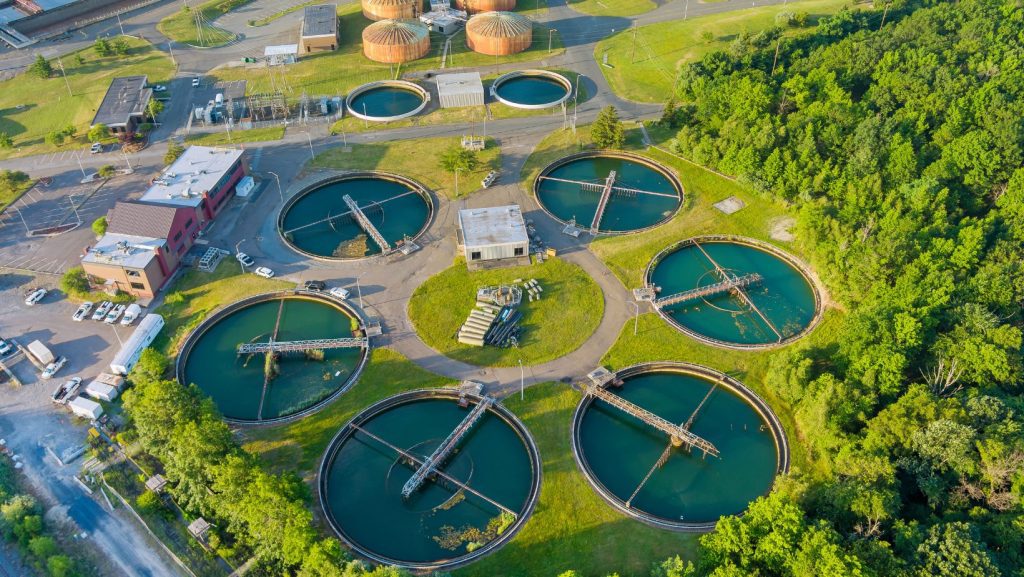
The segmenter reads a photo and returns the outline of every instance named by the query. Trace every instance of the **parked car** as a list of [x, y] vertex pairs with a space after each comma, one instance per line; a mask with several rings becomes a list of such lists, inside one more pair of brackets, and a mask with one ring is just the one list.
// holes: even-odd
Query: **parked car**
[[106, 316], [104, 320], [105, 324], [113, 324], [117, 322], [121, 315], [126, 309], [126, 305], [118, 304], [111, 309]]
[[120, 322], [121, 326], [129, 326], [136, 320], [141, 313], [142, 309], [139, 305], [133, 303], [128, 306]]
[[323, 281], [315, 280], [309, 280], [304, 283], [304, 289], [309, 291], [320, 292], [326, 290], [326, 285]]
[[107, 314], [113, 306], [113, 303], [109, 301], [102, 301], [93, 312], [91, 319], [95, 321], [100, 321], [104, 319]]
[[11, 352], [13, 348], [9, 342], [4, 339], [0, 338], [0, 355], [5, 355]]
[[74, 314], [72, 318], [75, 321], [80, 322], [88, 316], [94, 305], [92, 302], [87, 301], [81, 304]]
[[25, 300], [25, 305], [32, 306], [41, 301], [45, 296], [49, 292], [44, 288], [38, 288], [31, 291]]
[[254, 266], [255, 262], [250, 256], [243, 252], [240, 252], [235, 255], [235, 258], [244, 266]]
[[152, 92], [163, 92], [167, 90], [166, 86], [164, 85], [158, 85], [160, 84], [153, 86], [152, 90], [154, 91]]
[[55, 360], [46, 366], [42, 374], [42, 379], [51, 379], [67, 362], [67, 358], [63, 356], [58, 356]]
[[93, 143], [90, 148], [90, 152], [91, 154], [95, 154], [103, 152], [103, 145], [100, 143]]
[[267, 279], [272, 278], [275, 274], [273, 270], [267, 267], [258, 267], [253, 271], [256, 275]]
[[195, 77], [192, 81], [192, 86], [195, 87], [199, 87], [200, 85], [201, 80], [199, 77]]
[[80, 377], [73, 377], [69, 380], [64, 382], [55, 390], [51, 396], [53, 402], [60, 404], [66, 404], [77, 392], [81, 384], [82, 380]]
[[483, 188], [487, 188], [493, 184], [497, 180], [498, 176], [498, 172], [491, 170], [485, 177], [481, 182]]
[[343, 300], [348, 299], [350, 295], [350, 291], [344, 288], [340, 287], [333, 287], [328, 291], [330, 295]]

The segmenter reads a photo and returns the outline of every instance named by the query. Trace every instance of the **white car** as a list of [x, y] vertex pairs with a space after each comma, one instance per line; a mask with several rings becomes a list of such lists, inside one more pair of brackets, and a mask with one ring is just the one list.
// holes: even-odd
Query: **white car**
[[195, 87], [199, 87], [200, 85], [200, 81], [201, 81], [199, 77], [195, 77], [197, 78], [193, 78], [192, 82], [192, 86]]
[[102, 144], [97, 142], [98, 143], [93, 143], [90, 148], [90, 153], [93, 154], [102, 153], [103, 151], [103, 146]]
[[330, 295], [342, 300], [348, 299], [350, 295], [350, 291], [344, 288], [340, 287], [333, 287], [328, 290]]
[[253, 271], [255, 275], [268, 279], [272, 278], [275, 274], [273, 270], [267, 267], [258, 267]]
[[254, 266], [255, 262], [250, 256], [243, 252], [240, 252], [235, 255], [235, 258], [244, 266]]
[[113, 303], [109, 301], [102, 301], [97, 307], [90, 318], [95, 321], [102, 321], [113, 306]]
[[87, 301], [82, 303], [78, 309], [77, 309], [72, 318], [75, 321], [80, 322], [88, 316], [94, 305], [92, 302]]
[[47, 365], [42, 374], [42, 379], [50, 379], [66, 364], [67, 358], [63, 356], [60, 356], [52, 362]]
[[11, 352], [12, 348], [11, 344], [6, 340], [0, 337], [0, 355], [5, 355], [10, 352]]
[[141, 307], [137, 304], [132, 303], [128, 306], [120, 322], [121, 326], [130, 326], [138, 317], [141, 313]]
[[117, 322], [121, 315], [126, 309], [126, 305], [118, 304], [111, 309], [106, 316], [104, 320], [105, 324], [113, 324]]
[[49, 292], [44, 288], [37, 288], [28, 295], [25, 300], [25, 305], [32, 306], [41, 301], [45, 296]]
[[167, 90], [165, 85], [156, 85], [152, 88], [153, 92], [163, 92]]

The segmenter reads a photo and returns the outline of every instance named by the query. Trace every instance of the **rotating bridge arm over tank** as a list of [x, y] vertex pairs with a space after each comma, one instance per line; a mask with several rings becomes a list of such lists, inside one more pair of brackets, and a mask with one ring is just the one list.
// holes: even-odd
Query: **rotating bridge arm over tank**
[[361, 228], [374, 240], [385, 254], [392, 250], [391, 246], [373, 224], [351, 196], [347, 194], [343, 196], [343, 200], [349, 208], [352, 215]]
[[684, 427], [670, 422], [663, 418], [607, 390], [598, 384], [584, 383], [583, 387], [585, 392], [634, 417], [668, 434], [675, 442], [699, 449], [706, 455], [719, 456], [719, 451], [712, 443], [694, 434]]
[[403, 486], [402, 493], [404, 498], [410, 497], [423, 483], [430, 474], [434, 473], [437, 469], [454, 450], [458, 443], [481, 418], [493, 402], [492, 398], [484, 397], [449, 435], [419, 467]]
[[[731, 291], [738, 295], [750, 307], [775, 334], [779, 342], [783, 342], [784, 338], [780, 331], [775, 326], [752, 301], [740, 285], [731, 288]], [[735, 281], [737, 278], [720, 266], [702, 246], [694, 240], [693, 245], [699, 249], [702, 253], [714, 267], [716, 273], [722, 281]]]
[[655, 306], [662, 307], [678, 304], [734, 290], [762, 282], [763, 278], [759, 273], [751, 273], [740, 276], [731, 276], [717, 283], [684, 291], [656, 299], [654, 302]]
[[351, 337], [347, 338], [321, 339], [293, 341], [272, 341], [264, 343], [242, 343], [237, 350], [237, 354], [249, 354], [273, 352], [302, 352], [312, 350], [325, 350], [343, 348], [366, 348], [369, 340], [365, 337]]

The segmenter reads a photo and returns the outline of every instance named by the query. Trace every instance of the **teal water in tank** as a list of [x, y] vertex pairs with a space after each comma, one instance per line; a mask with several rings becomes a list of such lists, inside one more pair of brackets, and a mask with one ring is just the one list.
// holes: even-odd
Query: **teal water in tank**
[[284, 238], [303, 251], [327, 258], [358, 258], [381, 253], [381, 249], [348, 213], [349, 209], [343, 199], [346, 194], [356, 201], [370, 221], [390, 245], [394, 246], [406, 236], [416, 237], [429, 219], [429, 206], [424, 198], [404, 184], [381, 178], [366, 177], [346, 180], [326, 185], [303, 196], [289, 208], [283, 219]]
[[[776, 472], [777, 453], [773, 438], [767, 425], [753, 408], [731, 390], [721, 387], [713, 391], [693, 422], [690, 431], [716, 445], [720, 457], [704, 456], [701, 451], [674, 447], [662, 467], [656, 469], [630, 504], [634, 508], [668, 521], [698, 523], [716, 521], [720, 516], [741, 513], [750, 502], [770, 489]], [[582, 456], [602, 485], [623, 501], [627, 501], [670, 443], [666, 434], [600, 400], [595, 400], [585, 412], [579, 427]], [[627, 378], [623, 387], [610, 389], [614, 393], [674, 423], [685, 423], [713, 384], [696, 376], [660, 371]]]
[[343, 348], [323, 351], [323, 360], [310, 359], [303, 353], [282, 353], [277, 360], [277, 375], [268, 382], [265, 389], [265, 354], [237, 355], [238, 345], [249, 342], [267, 342], [272, 334], [280, 312], [280, 323], [275, 341], [308, 340], [322, 338], [343, 338], [351, 336], [350, 317], [343, 311], [326, 303], [303, 298], [284, 298], [257, 303], [231, 313], [211, 327], [196, 341], [185, 361], [182, 379], [187, 383], [194, 383], [213, 400], [222, 414], [231, 419], [258, 421], [261, 401], [263, 396], [262, 419], [287, 416], [311, 407], [344, 386], [359, 362], [361, 351], [356, 348]]
[[[608, 157], [592, 157], [571, 161], [551, 171], [547, 176], [560, 179], [599, 184], [603, 184], [611, 171], [616, 171], [616, 187], [653, 192], [672, 197], [643, 194], [624, 194], [616, 191], [612, 192], [598, 228], [603, 232], [625, 232], [646, 228], [669, 218], [678, 208], [681, 202], [678, 191], [664, 175], [648, 166], [631, 160]], [[568, 221], [575, 217], [578, 226], [586, 229], [590, 227], [601, 196], [601, 190], [572, 183], [541, 179], [537, 189], [539, 202], [560, 220]]]
[[523, 75], [502, 82], [496, 90], [499, 96], [508, 101], [528, 105], [542, 105], [556, 102], [566, 95], [567, 89], [563, 84], [546, 76], [532, 75]]
[[[397, 461], [398, 453], [363, 433], [356, 430], [339, 448], [327, 472], [325, 497], [329, 513], [349, 539], [368, 550], [393, 560], [414, 563], [439, 562], [459, 557], [468, 553], [465, 542], [437, 542], [445, 533], [445, 525], [460, 531], [473, 528], [482, 530], [501, 513], [498, 508], [484, 500], [449, 486], [441, 479], [429, 480], [407, 500], [402, 498], [401, 489], [414, 472], [413, 467]], [[516, 513], [526, 508], [533, 476], [526, 446], [515, 430], [494, 414], [486, 413], [460, 442], [441, 470]], [[397, 447], [423, 458], [429, 455], [465, 417], [470, 409], [459, 407], [456, 401], [444, 399], [424, 399], [408, 401], [377, 414], [360, 426]]]
[[389, 86], [384, 86], [367, 90], [358, 94], [350, 103], [350, 108], [358, 113], [373, 117], [391, 117], [408, 113], [416, 109], [423, 101], [422, 95], [409, 89]]
[[[763, 278], [762, 282], [742, 289], [753, 303], [785, 339], [798, 334], [810, 324], [815, 314], [814, 294], [809, 281], [794, 267], [777, 256], [747, 245], [729, 242], [701, 242], [701, 246], [715, 262], [737, 276], [758, 272]], [[699, 334], [722, 341], [740, 344], [768, 344], [780, 340], [772, 328], [737, 295], [726, 291], [715, 295], [667, 307], [664, 311], [677, 322]], [[720, 282], [711, 261], [696, 246], [685, 246], [665, 256], [655, 267], [650, 280], [656, 286], [661, 287], [660, 297]]]

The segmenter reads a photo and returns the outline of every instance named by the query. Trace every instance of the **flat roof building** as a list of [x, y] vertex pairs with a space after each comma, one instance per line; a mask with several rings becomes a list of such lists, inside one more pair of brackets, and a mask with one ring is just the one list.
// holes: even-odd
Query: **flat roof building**
[[107, 284], [120, 291], [144, 297], [152, 297], [166, 283], [174, 269], [167, 260], [173, 256], [167, 254], [166, 239], [113, 233], [108, 232], [92, 247], [88, 250], [82, 261], [84, 272], [88, 275], [106, 280]]
[[336, 49], [338, 44], [338, 24], [337, 7], [333, 4], [310, 5], [305, 8], [301, 28], [298, 48], [300, 54], [306, 54], [325, 51], [332, 51]]
[[484, 90], [479, 72], [468, 72], [466, 73], [440, 74], [436, 76], [436, 81], [439, 98], [440, 108], [451, 108], [484, 105]]
[[148, 81], [146, 76], [140, 76], [118, 77], [113, 79], [90, 125], [104, 124], [114, 133], [133, 132], [137, 129], [138, 125], [144, 122], [147, 108], [152, 96], [152, 89], [146, 87]]
[[286, 45], [282, 45], [266, 46], [264, 52], [264, 57], [268, 64], [272, 66], [290, 64], [295, 63], [297, 59], [298, 49], [298, 44], [290, 44]]
[[200, 227], [217, 216], [231, 196], [235, 185], [245, 176], [246, 171], [243, 160], [244, 150], [198, 146], [191, 146], [170, 166], [165, 169], [152, 183], [150, 187], [139, 200], [144, 202], [196, 209]]
[[518, 205], [466, 209], [460, 210], [458, 222], [460, 241], [467, 263], [528, 257], [529, 249], [529, 239], [521, 210]]
[[200, 223], [195, 208], [141, 202], [119, 201], [107, 215], [108, 226], [107, 232], [127, 235], [153, 237], [166, 239], [170, 253], [177, 257], [172, 269], [176, 267], [177, 261], [192, 246], [200, 231]]

